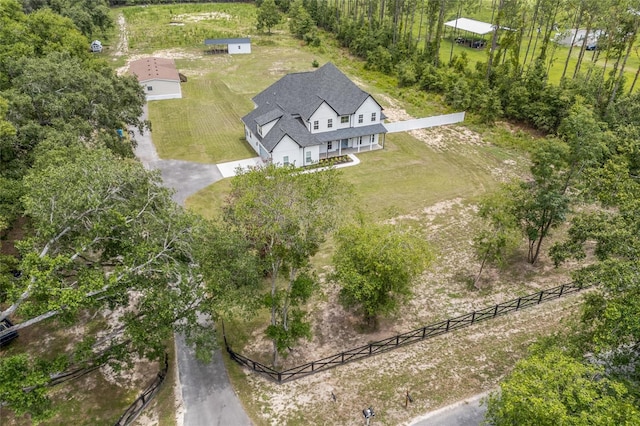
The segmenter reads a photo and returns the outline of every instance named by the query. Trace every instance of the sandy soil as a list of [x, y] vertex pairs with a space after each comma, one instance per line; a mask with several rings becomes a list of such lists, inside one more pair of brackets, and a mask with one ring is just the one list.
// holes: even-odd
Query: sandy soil
[[172, 24], [179, 23], [186, 23], [184, 22], [196, 23], [201, 21], [212, 20], [229, 20], [233, 17], [227, 13], [221, 12], [204, 12], [206, 13], [201, 13], [181, 14], [172, 16], [171, 21]]

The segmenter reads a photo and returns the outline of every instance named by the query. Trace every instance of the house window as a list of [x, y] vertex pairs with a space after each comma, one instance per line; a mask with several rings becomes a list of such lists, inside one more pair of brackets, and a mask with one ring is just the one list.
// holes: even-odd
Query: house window
[[349, 116], [341, 116], [341, 123], [344, 124], [349, 122]]
[[306, 163], [311, 163], [312, 161], [312, 155], [311, 151], [306, 151]]
[[362, 142], [362, 136], [360, 136], [359, 139], [359, 143], [361, 146]]
[[333, 124], [332, 123], [333, 120], [332, 119], [328, 119], [327, 123], [327, 127], [330, 128], [332, 128]]
[[327, 144], [327, 150], [332, 150], [332, 143], [330, 140]]
[[152, 86], [147, 86], [147, 91], [152, 91], [153, 90]]
[[363, 123], [363, 114], [360, 114], [358, 117], [358, 122], [359, 124]]
[[376, 112], [373, 112], [371, 115], [371, 120], [372, 122], [376, 121]]
[[374, 144], [375, 142], [375, 135], [370, 135], [370, 144]]
[[313, 128], [314, 130], [318, 130], [319, 128], [319, 120], [318, 122], [317, 120], [313, 122]]
[[288, 166], [289, 164], [289, 156], [284, 156], [283, 158], [283, 162], [284, 166]]

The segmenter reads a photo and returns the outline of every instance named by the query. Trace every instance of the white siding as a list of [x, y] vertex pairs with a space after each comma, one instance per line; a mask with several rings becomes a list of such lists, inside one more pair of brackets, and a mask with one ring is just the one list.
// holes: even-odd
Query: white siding
[[[371, 96], [369, 96], [358, 109], [354, 115], [353, 127], [357, 127], [366, 126], [379, 123], [381, 122], [380, 118], [381, 114], [381, 108]], [[359, 117], [361, 114], [363, 118], [363, 122], [359, 124]], [[371, 119], [374, 112], [376, 117], [375, 121], [373, 121]]]
[[284, 164], [284, 157], [288, 155], [289, 163], [299, 167], [303, 165], [302, 148], [294, 141], [289, 136], [285, 135], [275, 147], [272, 151], [272, 155], [271, 157], [274, 164]]
[[232, 43], [228, 44], [228, 53], [231, 54], [250, 54], [251, 52], [251, 44], [249, 43]]
[[178, 99], [182, 98], [180, 83], [179, 81], [167, 80], [155, 80], [147, 80], [141, 83], [145, 93], [147, 101], [153, 100], [174, 99]]
[[263, 136], [263, 137], [268, 134], [268, 133], [274, 126], [277, 123], [279, 119], [276, 119], [262, 126], [262, 132], [261, 136]]
[[246, 125], [245, 126], [245, 137], [247, 141], [257, 154], [260, 155], [259, 141], [257, 137], [252, 133]]
[[[335, 111], [324, 101], [313, 114], [309, 120], [309, 129], [311, 133], [318, 133], [336, 130], [339, 123], [339, 118]], [[316, 131], [314, 128], [314, 121], [318, 121], [319, 128]], [[328, 121], [330, 118], [332, 121], [332, 126], [330, 129], [328, 126]]]
[[[314, 145], [316, 146], [310, 146], [300, 150], [304, 152], [302, 155], [305, 160], [304, 164], [302, 165], [310, 165], [319, 162], [320, 145]], [[310, 153], [310, 157], [311, 161], [309, 162], [306, 161], [309, 155], [308, 153]]]

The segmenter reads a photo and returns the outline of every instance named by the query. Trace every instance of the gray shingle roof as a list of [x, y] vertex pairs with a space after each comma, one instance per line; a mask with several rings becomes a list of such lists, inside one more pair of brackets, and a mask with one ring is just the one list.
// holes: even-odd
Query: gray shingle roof
[[285, 114], [282, 110], [276, 107], [262, 115], [255, 117], [256, 124], [261, 126], [281, 117]]
[[[327, 140], [337, 140], [337, 137], [327, 139], [324, 133], [310, 134], [305, 124], [316, 110], [325, 102], [340, 116], [354, 114], [361, 105], [370, 95], [359, 88], [347, 77], [330, 62], [315, 71], [288, 74], [254, 97], [253, 101], [258, 107], [242, 118], [246, 126], [258, 137], [257, 126], [265, 124], [277, 118], [282, 117], [275, 126], [261, 141], [264, 148], [271, 152], [286, 133], [302, 147], [316, 145]], [[366, 126], [352, 129], [343, 129], [343, 131], [359, 132], [375, 126]], [[376, 128], [376, 133], [385, 133], [385, 126], [379, 125], [380, 129]], [[372, 133], [363, 133], [348, 137], [353, 137]]]
[[204, 44], [207, 45], [220, 45], [225, 44], [246, 43], [250, 43], [250, 38], [222, 38], [220, 39], [205, 39]]

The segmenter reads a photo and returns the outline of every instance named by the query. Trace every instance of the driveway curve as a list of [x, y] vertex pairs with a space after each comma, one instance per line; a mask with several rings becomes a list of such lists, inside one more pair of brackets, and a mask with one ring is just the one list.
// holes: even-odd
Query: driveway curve
[[[203, 363], [196, 359], [194, 350], [186, 345], [183, 336], [175, 335], [178, 373], [182, 403], [182, 418], [177, 419], [179, 423], [188, 426], [248, 426], [252, 425], [230, 383], [221, 351], [217, 350], [213, 355], [212, 363]], [[140, 133], [135, 129], [131, 129], [137, 142], [135, 153], [146, 169], [160, 171], [165, 185], [175, 191], [173, 199], [182, 206], [187, 197], [223, 178], [222, 174], [216, 165], [174, 160], [160, 160], [152, 141], [151, 132]], [[145, 103], [142, 120], [148, 118], [148, 109]]]

